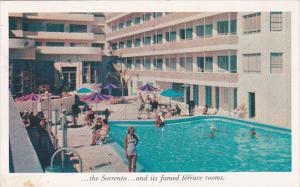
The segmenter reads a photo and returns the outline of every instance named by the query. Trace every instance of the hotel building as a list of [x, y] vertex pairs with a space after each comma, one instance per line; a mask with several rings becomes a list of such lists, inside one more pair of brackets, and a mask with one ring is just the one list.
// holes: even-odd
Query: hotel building
[[128, 86], [129, 95], [136, 95], [138, 86], [147, 83], [153, 84], [161, 89], [172, 88], [184, 94], [183, 98], [178, 100], [184, 102], [193, 100], [197, 107], [212, 106], [225, 113], [233, 115], [235, 110], [242, 105], [246, 105], [247, 111], [246, 118], [260, 122], [290, 128], [291, 110], [291, 34], [290, 13], [280, 12], [245, 12], [241, 13], [231, 12], [210, 12], [204, 13], [188, 12], [172, 13], [158, 12], [154, 13], [146, 12], [139, 12], [135, 13], [111, 13], [106, 15], [106, 21], [108, 28], [106, 35], [106, 40], [110, 44], [113, 56], [118, 56], [123, 69], [127, 71], [127, 75], [130, 79]]
[[42, 85], [46, 85], [53, 89], [58, 88], [63, 86], [67, 87], [71, 90], [79, 88], [84, 84], [94, 84], [100, 82], [99, 73], [105, 45], [105, 36], [104, 32], [105, 22], [105, 16], [101, 13], [12, 13], [9, 17], [9, 45], [10, 89], [12, 94], [17, 96], [36, 90]]

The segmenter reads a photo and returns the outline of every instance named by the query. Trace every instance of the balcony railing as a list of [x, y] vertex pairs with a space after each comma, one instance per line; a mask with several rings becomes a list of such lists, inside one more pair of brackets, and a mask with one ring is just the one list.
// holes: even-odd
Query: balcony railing
[[9, 40], [9, 48], [19, 49], [30, 48], [31, 48], [35, 46], [35, 42], [33, 40], [27, 39], [11, 38]]
[[36, 48], [40, 54], [53, 55], [51, 54], [69, 55], [102, 55], [103, 53], [101, 49], [100, 48], [88, 47], [60, 47], [40, 46]]
[[[114, 55], [125, 57], [137, 56], [158, 55], [171, 54], [180, 53], [195, 52], [199, 52], [199, 48], [204, 48], [202, 49], [206, 51], [215, 50], [219, 50], [228, 49], [228, 45], [234, 45], [238, 44], [238, 36], [216, 36], [218, 37], [202, 38], [190, 40], [185, 40], [174, 42], [163, 43], [163, 44], [148, 45], [140, 47], [129, 48], [119, 49], [114, 51]], [[195, 48], [195, 51], [191, 50]]]
[[171, 79], [182, 80], [184, 83], [187, 79], [193, 81], [205, 81], [214, 82], [233, 83], [237, 83], [238, 81], [238, 74], [236, 73], [228, 73], [208, 72], [180, 72], [176, 71], [172, 72], [168, 71], [156, 71], [150, 70], [146, 71], [142, 70], [128, 70], [130, 76], [149, 77], [156, 77], [160, 79], [160, 80], [167, 79]]
[[50, 20], [67, 21], [76, 21], [81, 22], [79, 21], [86, 22], [91, 22], [95, 21], [94, 16], [95, 15], [89, 14], [85, 14], [67, 13], [25, 13], [23, 14], [26, 19], [43, 20]]
[[143, 22], [139, 24], [128, 27], [111, 33], [107, 35], [107, 40], [112, 40], [129, 36], [143, 33], [159, 29], [162, 29], [168, 27], [172, 27], [175, 25], [181, 24], [193, 21], [199, 19], [220, 14], [219, 12], [209, 12], [205, 13], [195, 12], [182, 12], [178, 13], [174, 13], [166, 15], [157, 19], [153, 19], [148, 21]]
[[103, 42], [103, 44], [106, 40], [105, 34], [94, 34], [94, 40], [97, 42]]
[[24, 37], [34, 39], [45, 39], [62, 40], [94, 40], [94, 34], [92, 33], [78, 33], [60, 32], [24, 32]]

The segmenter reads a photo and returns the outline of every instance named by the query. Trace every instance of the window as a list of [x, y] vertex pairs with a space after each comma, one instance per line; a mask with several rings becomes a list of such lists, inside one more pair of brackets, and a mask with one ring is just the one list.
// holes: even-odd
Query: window
[[119, 23], [119, 30], [124, 28], [124, 23]]
[[80, 25], [70, 24], [69, 28], [69, 32], [77, 32], [82, 33], [87, 32], [87, 25]]
[[132, 46], [132, 40], [127, 40], [126, 45], [127, 48], [131, 48]]
[[238, 108], [237, 107], [237, 88], [234, 88], [234, 109]]
[[100, 48], [103, 49], [104, 48], [104, 44], [98, 43], [92, 43], [92, 45], [91, 46], [96, 48]]
[[193, 37], [193, 29], [192, 28], [188, 28], [187, 30], [186, 28], [186, 38], [188, 39], [192, 39]]
[[180, 71], [183, 72], [185, 71], [185, 58], [183, 57], [184, 58], [180, 58]]
[[166, 66], [166, 70], [169, 71], [176, 71], [176, 58], [166, 58], [165, 60]]
[[71, 48], [72, 47], [75, 47], [76, 45], [76, 44], [72, 42], [73, 43], [70, 43]]
[[151, 60], [149, 59], [145, 59], [144, 62], [144, 69], [146, 70], [150, 70], [151, 68]]
[[132, 25], [132, 20], [127, 20], [126, 25], [126, 27], [128, 27]]
[[217, 22], [218, 28], [218, 34], [228, 34], [228, 33], [232, 34], [236, 34], [236, 20], [230, 20], [230, 29], [229, 26], [229, 21], [227, 20], [223, 21], [219, 21]]
[[248, 34], [260, 32], [261, 30], [261, 13], [256, 13], [252, 14], [243, 16], [243, 30], [244, 34]]
[[135, 47], [140, 47], [141, 45], [141, 39], [139, 38], [137, 39], [135, 39]]
[[197, 62], [198, 72], [212, 72], [213, 70], [213, 57], [197, 57]]
[[42, 42], [35, 42], [35, 46], [42, 46]]
[[153, 17], [156, 18], [161, 17], [162, 16], [162, 12], [155, 12], [154, 14], [153, 12]]
[[196, 27], [197, 36], [200, 37], [207, 37], [212, 36], [212, 24], [208, 24], [210, 25], [200, 25]]
[[97, 63], [93, 62], [83, 62], [82, 73], [82, 82], [85, 83], [96, 83], [97, 80], [98, 82], [97, 75]]
[[9, 19], [9, 30], [17, 30], [17, 21], [12, 19]]
[[112, 31], [114, 31], [112, 32], [117, 31], [118, 27], [119, 26], [116, 25], [112, 26]]
[[170, 33], [170, 41], [176, 41], [176, 31], [174, 31]]
[[44, 29], [44, 28], [41, 22], [23, 22], [23, 30], [25, 31], [34, 32], [43, 31]]
[[161, 59], [154, 59], [153, 61], [154, 69], [157, 70], [162, 71], [163, 69], [163, 60]]
[[180, 71], [192, 72], [193, 70], [193, 58], [191, 57], [183, 57], [181, 58], [180, 59]]
[[140, 24], [141, 22], [141, 17], [135, 17], [135, 24]]
[[158, 35], [153, 35], [153, 42], [154, 44], [161, 43], [162, 43], [163, 36], [161, 35], [163, 34], [156, 34]]
[[151, 19], [151, 13], [148, 13], [144, 14], [144, 21], [147, 21]]
[[119, 49], [121, 49], [125, 47], [124, 42], [119, 42]]
[[283, 53], [271, 53], [270, 56], [270, 73], [282, 73], [283, 71]]
[[111, 46], [113, 50], [116, 50], [118, 47], [119, 46], [115, 43], [114, 42]]
[[49, 32], [64, 32], [64, 24], [55, 24], [47, 23], [46, 26], [46, 31]]
[[88, 74], [89, 64], [87, 62], [83, 62], [82, 69], [82, 83], [87, 83]]
[[271, 12], [270, 15], [270, 31], [282, 31], [282, 12]]
[[140, 70], [142, 65], [142, 63], [141, 59], [136, 59], [135, 64], [135, 69]]
[[[236, 73], [236, 66], [237, 68], [236, 61], [236, 56], [234, 55], [230, 56], [218, 56], [218, 64], [219, 70], [224, 71], [229, 71], [231, 73]], [[230, 58], [230, 63], [229, 61]]]
[[259, 53], [255, 53], [253, 54], [243, 54], [243, 71], [247, 73], [257, 73], [261, 72], [261, 66], [260, 68], [261, 60], [261, 54]]
[[126, 61], [126, 68], [128, 69], [132, 69], [132, 64], [133, 66], [132, 59], [133, 58], [127, 58]]
[[185, 29], [180, 29], [180, 39], [183, 40], [186, 38]]
[[150, 45], [151, 43], [151, 37], [149, 36], [145, 36], [143, 39], [143, 44], [146, 45]]
[[176, 41], [176, 31], [171, 32], [169, 33], [170, 32], [166, 32], [166, 41], [169, 41], [167, 42], [172, 41]]
[[64, 43], [62, 42], [46, 42], [46, 46], [50, 46], [59, 47], [63, 47], [64, 45]]
[[191, 57], [187, 57], [186, 60], [186, 71], [189, 72], [193, 72], [193, 58]]

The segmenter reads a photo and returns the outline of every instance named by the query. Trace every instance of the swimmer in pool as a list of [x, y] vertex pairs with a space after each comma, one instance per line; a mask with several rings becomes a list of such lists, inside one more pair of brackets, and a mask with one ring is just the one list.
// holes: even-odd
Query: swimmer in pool
[[214, 138], [216, 133], [216, 129], [217, 130], [215, 126], [213, 125], [211, 126], [210, 127], [210, 132], [208, 136], [208, 138]]
[[253, 137], [257, 137], [257, 132], [256, 134], [255, 128], [252, 128], [250, 132], [250, 136]]

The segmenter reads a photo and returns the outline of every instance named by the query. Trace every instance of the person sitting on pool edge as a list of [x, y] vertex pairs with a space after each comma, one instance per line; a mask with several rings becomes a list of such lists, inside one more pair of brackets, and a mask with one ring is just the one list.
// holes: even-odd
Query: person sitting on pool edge
[[205, 108], [203, 110], [203, 115], [207, 115], [208, 113], [208, 105], [205, 105]]
[[102, 128], [102, 118], [100, 117], [98, 117], [95, 124], [92, 128], [93, 129], [92, 132], [93, 134], [98, 130]]
[[91, 146], [92, 146], [96, 145], [99, 140], [100, 139], [103, 144], [105, 142], [110, 130], [110, 128], [107, 123], [107, 120], [103, 119], [105, 120], [102, 120], [102, 128], [96, 131], [95, 132], [93, 135], [92, 139], [92, 143]]

